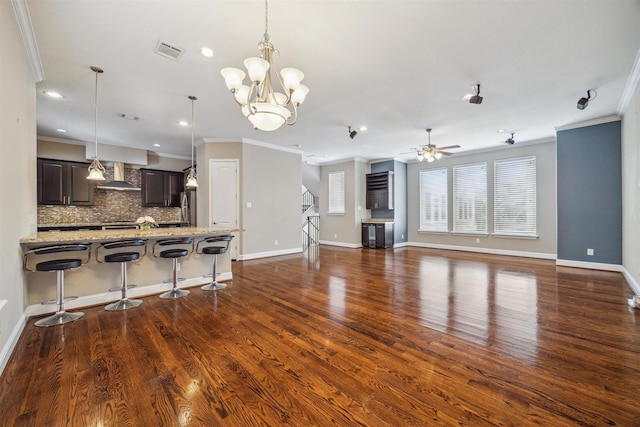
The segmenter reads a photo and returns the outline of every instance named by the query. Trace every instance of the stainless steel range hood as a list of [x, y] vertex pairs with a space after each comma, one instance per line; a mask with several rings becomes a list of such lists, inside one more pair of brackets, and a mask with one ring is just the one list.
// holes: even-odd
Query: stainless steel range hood
[[125, 181], [124, 178], [124, 163], [120, 162], [114, 162], [114, 180], [112, 181], [103, 183], [96, 186], [97, 189], [111, 190], [124, 191], [141, 191], [141, 188], [137, 187], [134, 185]]

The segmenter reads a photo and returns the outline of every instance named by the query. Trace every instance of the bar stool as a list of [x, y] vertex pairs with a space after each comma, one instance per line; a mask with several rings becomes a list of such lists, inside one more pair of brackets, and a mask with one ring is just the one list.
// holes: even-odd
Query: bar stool
[[143, 300], [129, 300], [127, 293], [128, 288], [133, 286], [129, 286], [127, 280], [127, 263], [138, 260], [146, 254], [146, 245], [147, 239], [127, 239], [119, 241], [101, 243], [96, 249], [96, 260], [101, 263], [120, 263], [121, 269], [121, 286], [118, 288], [112, 288], [109, 290], [121, 290], [121, 300], [105, 306], [105, 310], [110, 311], [120, 311], [136, 307], [142, 304]]
[[186, 296], [191, 291], [179, 289], [177, 285], [178, 280], [177, 275], [177, 266], [178, 258], [184, 257], [193, 252], [194, 246], [194, 239], [190, 237], [181, 238], [163, 239], [155, 242], [152, 252], [154, 257], [158, 258], [173, 259], [172, 280], [172, 289], [169, 291], [160, 295], [160, 298], [167, 299], [174, 299]]
[[230, 242], [234, 236], [232, 235], [220, 235], [206, 238], [198, 242], [196, 250], [197, 253], [202, 254], [213, 255], [213, 259], [212, 282], [200, 288], [204, 290], [218, 290], [226, 288], [228, 285], [217, 282], [216, 277], [217, 255], [221, 255], [227, 252]]
[[89, 261], [91, 244], [87, 243], [72, 243], [68, 244], [61, 244], [35, 248], [24, 253], [23, 257], [24, 267], [27, 272], [56, 272], [56, 302], [57, 308], [55, 314], [39, 320], [35, 322], [35, 326], [44, 327], [59, 325], [74, 321], [84, 316], [84, 312], [79, 312], [69, 313], [65, 311], [64, 304], [65, 300], [75, 299], [76, 297], [65, 298], [64, 293], [64, 272], [67, 270], [76, 269]]

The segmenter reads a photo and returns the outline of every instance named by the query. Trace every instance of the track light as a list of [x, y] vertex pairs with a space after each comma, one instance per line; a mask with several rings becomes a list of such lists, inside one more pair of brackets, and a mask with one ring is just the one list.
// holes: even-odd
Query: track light
[[480, 94], [480, 84], [477, 84], [472, 87], [475, 92], [475, 94], [469, 97], [469, 103], [474, 104], [481, 104], [483, 100], [483, 98]]
[[352, 130], [350, 126], [348, 126], [348, 130], [350, 138], [353, 139], [354, 139], [357, 134], [357, 132], [356, 130]]
[[[597, 96], [597, 92], [593, 89], [589, 89], [587, 92], [587, 98], [583, 97], [578, 100], [577, 105], [577, 109], [582, 110], [584, 110], [588, 105], [590, 100], [595, 98]], [[592, 91], [594, 94], [594, 96], [591, 95]]]
[[513, 145], [515, 142], [514, 138], [514, 133], [511, 133], [511, 137], [507, 138], [505, 141], [505, 143], [509, 145]]

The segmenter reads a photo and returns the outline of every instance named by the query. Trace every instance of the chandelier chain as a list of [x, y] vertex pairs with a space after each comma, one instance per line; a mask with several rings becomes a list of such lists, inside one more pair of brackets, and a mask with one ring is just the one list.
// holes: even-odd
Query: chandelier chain
[[264, 39], [267, 43], [269, 41], [268, 26], [268, 0], [265, 0], [265, 28]]

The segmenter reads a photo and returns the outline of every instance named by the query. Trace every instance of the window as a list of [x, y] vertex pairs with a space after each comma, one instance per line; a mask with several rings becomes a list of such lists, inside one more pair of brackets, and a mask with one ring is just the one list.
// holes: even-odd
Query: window
[[496, 160], [494, 164], [494, 234], [525, 236], [535, 236], [537, 232], [536, 225], [536, 159], [534, 155], [526, 157]]
[[448, 232], [448, 206], [447, 199], [448, 195], [447, 182], [447, 168], [442, 169], [420, 170], [420, 222], [419, 227], [420, 231]]
[[329, 172], [329, 206], [328, 213], [333, 214], [345, 214], [345, 171]]
[[487, 163], [456, 166], [453, 167], [453, 232], [466, 233], [487, 233], [487, 181], [486, 177]]

